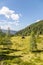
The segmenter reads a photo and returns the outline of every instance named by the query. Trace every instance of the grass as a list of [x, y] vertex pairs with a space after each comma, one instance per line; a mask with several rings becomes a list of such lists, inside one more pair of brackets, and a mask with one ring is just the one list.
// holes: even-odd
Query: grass
[[[12, 48], [13, 49], [15, 49], [12, 51], [14, 52], [7, 55], [12, 56], [16, 56], [16, 58], [14, 58], [11, 60], [7, 60], [7, 59], [3, 61], [4, 64], [5, 61], [5, 64], [3, 65], [43, 65], [43, 52], [39, 53], [34, 53], [30, 52], [30, 36], [26, 36], [25, 39], [21, 39], [23, 38], [20, 36], [15, 36], [17, 37], [13, 36], [15, 37], [11, 37], [11, 42], [13, 43]], [[41, 36], [37, 39], [36, 38], [37, 44], [37, 48], [41, 50], [43, 49], [43, 36], [39, 35]], [[13, 51], [15, 50], [16, 48], [16, 51]], [[0, 61], [1, 63], [2, 61]], [[17, 51], [18, 50], [20, 51]], [[1, 65], [1, 64], [0, 63], [0, 65]]]

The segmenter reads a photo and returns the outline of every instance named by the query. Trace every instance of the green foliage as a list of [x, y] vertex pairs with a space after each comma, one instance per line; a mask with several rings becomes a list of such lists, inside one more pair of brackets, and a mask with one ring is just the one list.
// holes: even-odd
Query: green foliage
[[[37, 58], [36, 57], [34, 57], [34, 53], [30, 53], [30, 51], [29, 51], [29, 47], [31, 50], [37, 49], [36, 41], [37, 41], [41, 39], [41, 41], [43, 41], [43, 37], [40, 38], [37, 38], [39, 36], [39, 32], [37, 33], [37, 36], [35, 35], [35, 32], [36, 32], [36, 28], [34, 32], [34, 29], [32, 28], [32, 30], [29, 31], [33, 31], [31, 32], [31, 39], [30, 36], [25, 36], [25, 38], [23, 40], [22, 37], [18, 36], [17, 37], [13, 37], [12, 38], [10, 37], [10, 30], [8, 30], [8, 31], [4, 37], [3, 34], [0, 34], [0, 47], [1, 45], [4, 47], [0, 48], [0, 63], [4, 63], [2, 65], [39, 65], [39, 63], [42, 63], [42, 65], [43, 65], [43, 60], [40, 59], [40, 57], [37, 56]], [[22, 33], [23, 36], [26, 34], [26, 35], [29, 35], [30, 32], [27, 34], [28, 28], [27, 31], [25, 33]], [[12, 43], [15, 44], [13, 45], [13, 49], [11, 49]], [[15, 48], [16, 48], [16, 52], [15, 52]], [[29, 41], [30, 41], [30, 44], [29, 44]], [[31, 45], [31, 48], [30, 48], [30, 45]], [[20, 50], [20, 51], [17, 51], [17, 50]], [[38, 40], [35, 39], [37, 38]], [[29, 29], [31, 28], [29, 27]], [[42, 56], [43, 57], [43, 55]], [[11, 42], [12, 41], [12, 42]], [[43, 43], [43, 42], [42, 42]], [[17, 48], [16, 47], [17, 47]], [[43, 54], [43, 53], [42, 53]], [[21, 57], [22, 56], [22, 57]], [[34, 57], [34, 58], [33, 57]], [[42, 58], [43, 59], [43, 58]], [[1, 65], [1, 64], [0, 64]], [[40, 64], [41, 65], [41, 64]]]
[[35, 34], [32, 30], [31, 34], [30, 43], [30, 49], [32, 50], [36, 50], [37, 48], [36, 39]]
[[36, 35], [38, 31], [40, 33], [38, 34], [43, 34], [43, 20], [40, 20], [40, 21], [30, 25], [31, 26], [28, 26], [25, 28], [17, 32], [15, 35], [22, 35], [26, 36], [30, 35], [31, 31], [35, 31], [34, 32]]
[[23, 62], [23, 60], [20, 64], [19, 62], [19, 65], [36, 65], [36, 64], [32, 62], [26, 62], [28, 61]]
[[[12, 41], [11, 43], [10, 38], [9, 34], [10, 36], [10, 31], [8, 29], [8, 33], [5, 33], [7, 34], [3, 37], [2, 31], [0, 29], [0, 34], [1, 32], [0, 37], [0, 60], [7, 59], [5, 58], [10, 56], [6, 56], [6, 54], [10, 54], [11, 52], [9, 51], [11, 51]], [[7, 49], [11, 49], [9, 50]]]
[[10, 38], [10, 28], [8, 28], [7, 32], [5, 37], [8, 39]]

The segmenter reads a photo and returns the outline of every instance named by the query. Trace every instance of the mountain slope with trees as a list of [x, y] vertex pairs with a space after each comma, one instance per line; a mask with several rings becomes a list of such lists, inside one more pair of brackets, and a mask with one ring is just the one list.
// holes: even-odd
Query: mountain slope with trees
[[15, 35], [22, 35], [26, 36], [30, 35], [33, 30], [35, 34], [40, 33], [38, 34], [43, 34], [43, 20], [41, 20], [37, 22], [32, 24], [21, 30], [16, 33]]

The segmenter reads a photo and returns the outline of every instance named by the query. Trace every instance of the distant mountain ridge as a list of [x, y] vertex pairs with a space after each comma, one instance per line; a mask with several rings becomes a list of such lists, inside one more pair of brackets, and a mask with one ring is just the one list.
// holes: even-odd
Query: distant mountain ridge
[[[11, 35], [12, 34], [15, 34], [16, 32], [17, 31], [10, 30]], [[2, 29], [3, 34], [4, 33], [7, 33], [8, 30], [6, 30]]]
[[21, 30], [16, 33], [15, 35], [26, 35], [24, 36], [30, 35], [32, 31], [34, 31], [36, 35], [38, 31], [40, 33], [38, 34], [43, 34], [43, 20], [39, 20], [41, 21], [36, 21], [36, 23], [34, 23]]

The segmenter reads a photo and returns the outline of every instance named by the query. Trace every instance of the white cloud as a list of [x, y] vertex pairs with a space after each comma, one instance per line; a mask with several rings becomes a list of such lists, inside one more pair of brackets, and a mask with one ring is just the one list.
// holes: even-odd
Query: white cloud
[[13, 20], [18, 20], [19, 18], [18, 14], [12, 14], [11, 17]]
[[20, 24], [19, 19], [21, 15], [22, 14], [18, 14], [14, 12], [16, 11], [11, 10], [7, 7], [3, 6], [0, 10], [0, 15], [2, 15], [6, 17], [8, 19], [4, 20], [2, 20], [4, 19], [0, 20], [0, 27], [3, 29], [8, 29], [9, 26], [11, 30], [13, 30], [17, 28], [17, 26], [21, 25]]
[[18, 23], [18, 26], [20, 22], [18, 21], [16, 21], [12, 22], [14, 21], [10, 22], [12, 21], [7, 22], [6, 20], [1, 20], [0, 23], [1, 24], [7, 25], [5, 24], [10, 25], [8, 24], [17, 26]]
[[8, 27], [12, 29], [13, 30], [11, 26], [9, 25], [4, 25], [2, 26], [1, 24], [1, 29], [3, 29], [7, 30], [8, 28]]
[[19, 26], [20, 22], [18, 21], [10, 22], [12, 21], [7, 22], [6, 20], [1, 20], [0, 23], [0, 27], [3, 29], [8, 29], [9, 26], [12, 31], [13, 29], [14, 31], [15, 27]]
[[18, 19], [19, 21], [20, 15], [19, 14], [15, 14], [15, 11], [11, 10], [7, 7], [3, 6], [0, 10], [0, 15], [4, 15], [5, 17], [9, 19], [10, 18], [13, 20], [17, 21]]

